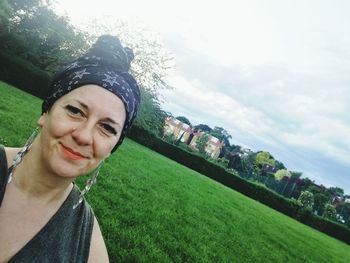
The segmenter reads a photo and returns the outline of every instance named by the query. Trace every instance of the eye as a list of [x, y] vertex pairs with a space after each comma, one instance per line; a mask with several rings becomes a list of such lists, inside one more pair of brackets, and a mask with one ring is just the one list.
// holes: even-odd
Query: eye
[[65, 108], [68, 110], [69, 114], [76, 116], [78, 116], [79, 115], [84, 117], [86, 115], [83, 112], [83, 111], [76, 107], [71, 105], [67, 105]]
[[117, 132], [113, 127], [108, 124], [104, 123], [101, 123], [101, 127], [107, 132], [110, 134], [116, 135], [117, 133]]

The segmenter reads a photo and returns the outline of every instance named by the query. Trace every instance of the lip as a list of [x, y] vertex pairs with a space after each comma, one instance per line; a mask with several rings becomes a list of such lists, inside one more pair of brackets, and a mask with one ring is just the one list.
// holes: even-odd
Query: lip
[[60, 143], [62, 150], [63, 154], [68, 158], [74, 160], [79, 160], [87, 158], [88, 157], [86, 157], [80, 153], [75, 151], [72, 149], [66, 146], [61, 143]]

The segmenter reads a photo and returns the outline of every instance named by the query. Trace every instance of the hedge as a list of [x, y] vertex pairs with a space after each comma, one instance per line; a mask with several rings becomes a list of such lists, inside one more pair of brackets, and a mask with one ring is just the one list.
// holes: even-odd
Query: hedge
[[12, 54], [8, 53], [0, 52], [0, 79], [7, 83], [17, 87], [33, 95], [42, 99], [46, 97], [47, 93], [47, 89], [51, 76], [46, 72], [35, 66], [31, 63], [16, 56]]

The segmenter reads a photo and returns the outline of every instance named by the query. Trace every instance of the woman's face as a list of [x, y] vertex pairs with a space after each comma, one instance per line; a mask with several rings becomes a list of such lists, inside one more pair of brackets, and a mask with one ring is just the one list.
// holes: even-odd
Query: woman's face
[[41, 148], [41, 156], [43, 163], [49, 171], [60, 176], [72, 178], [89, 172], [98, 166], [100, 162], [110, 155], [111, 151], [118, 141], [121, 134], [126, 117], [125, 106], [117, 96], [106, 90], [96, 85], [85, 85], [74, 90], [63, 96], [55, 102], [50, 111], [44, 114], [39, 118], [38, 123], [42, 128], [41, 134], [39, 140]]

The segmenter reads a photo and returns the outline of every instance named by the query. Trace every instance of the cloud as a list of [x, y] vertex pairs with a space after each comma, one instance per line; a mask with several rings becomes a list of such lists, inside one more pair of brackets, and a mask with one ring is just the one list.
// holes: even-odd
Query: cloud
[[[331, 67], [328, 75], [318, 75], [313, 72], [301, 72], [289, 68], [283, 64], [275, 64], [260, 66], [248, 66], [236, 65], [228, 67], [223, 65], [218, 65], [212, 58], [204, 56], [199, 52], [190, 53], [178, 51], [178, 75], [173, 76], [171, 80], [176, 89], [167, 95], [168, 99], [176, 101], [177, 109], [182, 109], [182, 114], [190, 118], [194, 117], [195, 121], [223, 127], [229, 131], [235, 143], [257, 150], [269, 150], [278, 159], [291, 165], [294, 170], [299, 170], [313, 178], [330, 185], [335, 185], [334, 180], [344, 181], [344, 170], [336, 167], [345, 167], [350, 168], [350, 133], [349, 118], [346, 113], [350, 111], [348, 102], [350, 98], [348, 74], [337, 72]], [[333, 170], [329, 168], [320, 171], [320, 160], [306, 154], [312, 152], [313, 156], [322, 155], [322, 161], [334, 164]], [[334, 178], [330, 180], [326, 172], [333, 173]]]

